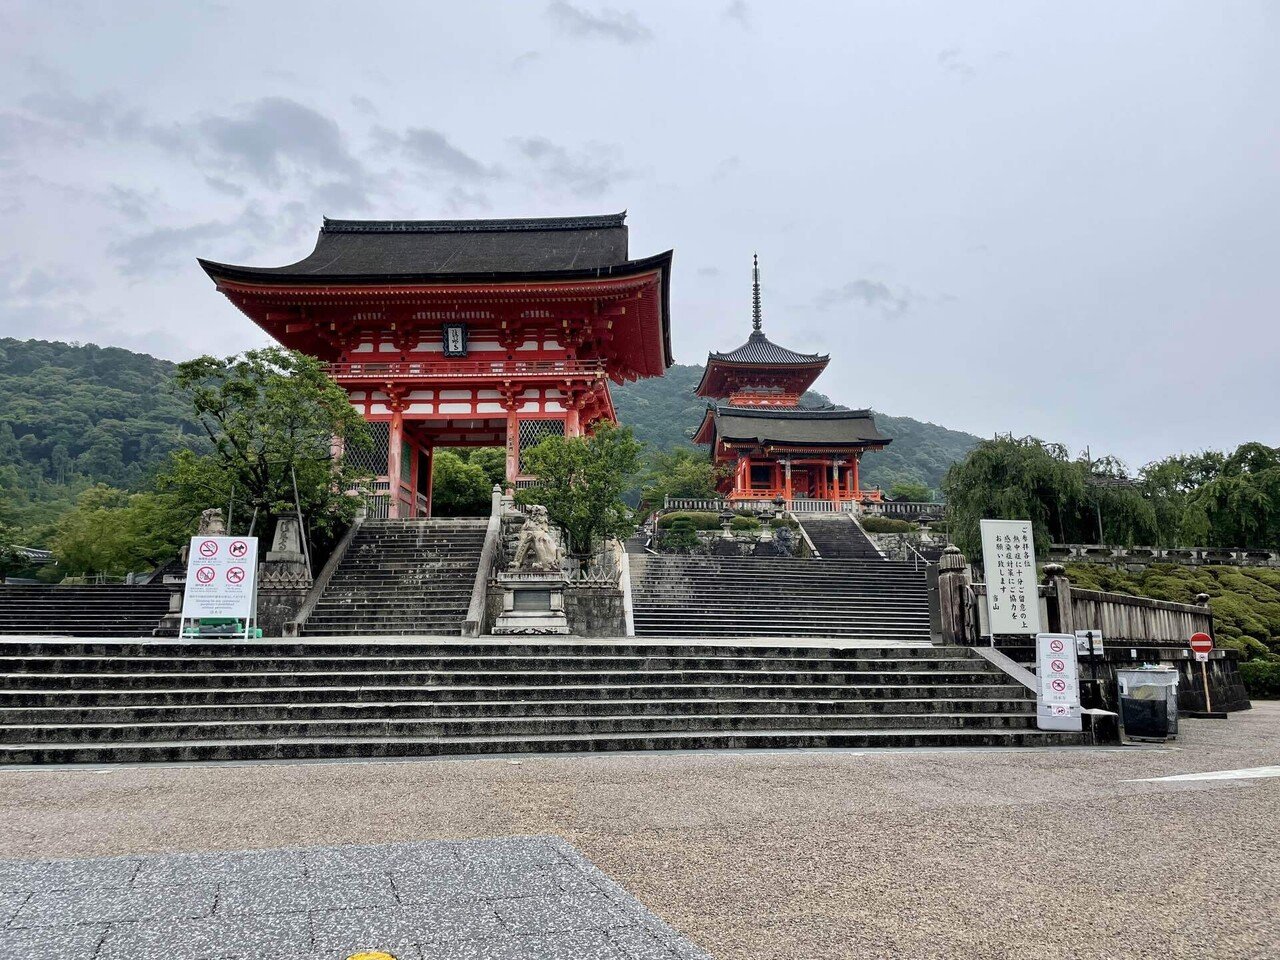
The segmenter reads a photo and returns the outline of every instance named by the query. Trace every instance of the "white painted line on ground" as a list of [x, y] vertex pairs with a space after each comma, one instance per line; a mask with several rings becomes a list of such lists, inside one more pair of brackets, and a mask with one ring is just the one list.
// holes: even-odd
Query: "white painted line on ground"
[[1280, 777], [1280, 766], [1265, 766], [1259, 767], [1159, 777], [1128, 780], [1121, 782], [1164, 782], [1254, 779]]

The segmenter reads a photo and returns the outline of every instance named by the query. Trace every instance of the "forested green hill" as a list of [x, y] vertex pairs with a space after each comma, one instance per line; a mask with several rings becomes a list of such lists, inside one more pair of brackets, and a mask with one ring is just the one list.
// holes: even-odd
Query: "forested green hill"
[[[0, 522], [14, 525], [33, 543], [91, 482], [124, 489], [139, 489], [174, 449], [195, 437], [195, 429], [169, 386], [175, 364], [124, 349], [31, 340], [0, 339]], [[614, 394], [620, 421], [633, 427], [638, 437], [661, 450], [691, 443], [690, 438], [702, 418], [706, 403], [693, 395], [702, 367], [677, 365], [665, 377], [617, 387]], [[895, 442], [884, 452], [866, 456], [863, 472], [864, 484], [886, 487], [901, 479], [921, 480], [936, 490], [947, 467], [970, 449], [978, 438], [930, 424], [877, 414], [877, 423]], [[814, 406], [827, 403], [827, 397], [810, 393], [805, 400]]]
[[[910, 480], [923, 482], [936, 491], [948, 467], [965, 456], [980, 441], [976, 436], [905, 417], [894, 417], [876, 412], [876, 423], [882, 433], [894, 440], [883, 452], [867, 454], [862, 462], [861, 477], [864, 486], [890, 487], [894, 482]], [[644, 380], [612, 389], [620, 422], [632, 426], [638, 438], [664, 450], [683, 445], [692, 447], [691, 438], [703, 417], [708, 402], [693, 394], [702, 374], [702, 366], [674, 365], [663, 378]], [[803, 398], [807, 406], [830, 405], [827, 396], [811, 391]]]
[[0, 338], [0, 496], [4, 519], [20, 528], [39, 526], [57, 516], [90, 481], [123, 488], [137, 487], [181, 442], [183, 435], [194, 430], [182, 406], [168, 388], [174, 364], [119, 348]]

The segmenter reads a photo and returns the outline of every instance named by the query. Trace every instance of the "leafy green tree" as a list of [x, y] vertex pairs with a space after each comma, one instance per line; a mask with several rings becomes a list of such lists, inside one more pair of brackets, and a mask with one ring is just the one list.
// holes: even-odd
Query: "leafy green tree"
[[589, 555], [598, 543], [608, 538], [630, 536], [635, 526], [631, 512], [622, 498], [639, 468], [642, 444], [635, 439], [630, 429], [605, 423], [598, 426], [594, 434], [577, 438], [550, 437], [524, 453], [526, 468], [538, 481], [537, 486], [517, 491], [517, 500], [524, 504], [541, 504], [546, 506], [549, 518], [568, 535], [572, 551], [579, 556]]
[[330, 452], [336, 437], [348, 451], [369, 446], [368, 426], [351, 406], [345, 391], [328, 378], [322, 364], [314, 358], [280, 348], [268, 348], [222, 359], [205, 356], [180, 364], [174, 376], [174, 387], [189, 405], [207, 440], [208, 454], [184, 451], [175, 456], [157, 483], [161, 491], [177, 498], [193, 513], [234, 500], [239, 507], [233, 515], [235, 529], [245, 530], [255, 509], [260, 522], [269, 514], [293, 512], [295, 476], [299, 502], [312, 534], [323, 542], [335, 536], [350, 520], [360, 504], [350, 493], [365, 476], [350, 466], [347, 458], [333, 459]]
[[15, 535], [14, 529], [6, 524], [0, 522], [0, 583], [2, 583], [11, 575], [22, 566], [21, 558], [16, 550]]
[[952, 466], [944, 477], [942, 489], [951, 512], [950, 529], [955, 543], [973, 559], [981, 556], [979, 520], [984, 519], [1023, 519], [1032, 521], [1037, 545], [1043, 549], [1050, 541], [1051, 533], [1060, 541], [1068, 528], [1062, 505], [1080, 501], [1084, 494], [1084, 480], [1079, 469], [1072, 463], [1065, 447], [1031, 438], [1002, 437], [983, 441], [961, 462]]
[[492, 484], [482, 465], [465, 459], [451, 450], [437, 449], [434, 453], [432, 484], [432, 512], [439, 516], [468, 516], [487, 515], [490, 511]]
[[650, 459], [648, 468], [641, 479], [640, 507], [643, 512], [661, 508], [667, 497], [698, 498], [713, 498], [718, 496], [717, 483], [721, 475], [705, 453], [686, 448], [677, 447], [667, 451], [657, 451]]
[[892, 499], [916, 502], [929, 502], [933, 500], [932, 492], [926, 483], [910, 480], [898, 480], [892, 484], [889, 490], [889, 495]]
[[50, 545], [64, 574], [102, 573], [112, 575], [148, 570], [174, 556], [192, 532], [185, 506], [173, 497], [149, 493], [131, 493], [97, 484], [82, 493], [75, 507], [60, 519]]
[[490, 489], [495, 485], [504, 487], [506, 480], [506, 450], [500, 447], [481, 447], [468, 449], [467, 461], [480, 467], [483, 471]]

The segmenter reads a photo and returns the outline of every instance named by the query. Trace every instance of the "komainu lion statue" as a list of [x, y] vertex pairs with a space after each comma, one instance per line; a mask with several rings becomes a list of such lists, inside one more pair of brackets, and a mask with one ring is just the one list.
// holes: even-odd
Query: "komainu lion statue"
[[552, 531], [545, 506], [531, 504], [526, 511], [526, 518], [521, 528], [512, 566], [514, 570], [554, 571], [560, 569], [562, 564], [562, 552]]

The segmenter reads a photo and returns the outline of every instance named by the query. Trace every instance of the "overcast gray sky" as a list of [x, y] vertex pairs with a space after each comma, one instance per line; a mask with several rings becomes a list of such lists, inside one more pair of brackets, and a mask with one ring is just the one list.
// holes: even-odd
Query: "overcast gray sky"
[[732, 349], [749, 333], [750, 253], [761, 252], [766, 333], [786, 346], [834, 355], [818, 387], [839, 401], [985, 434], [1013, 431], [1118, 454], [1134, 466], [1172, 452], [1280, 439], [1280, 4], [1272, 2], [830, 2], [567, 0], [552, 2], [73, 2], [0, 0], [0, 335], [115, 344], [175, 359], [260, 345], [265, 337], [211, 288], [195, 257], [261, 265], [292, 263], [310, 251], [322, 216], [400, 218], [570, 215], [628, 210], [633, 257], [675, 248], [671, 321], [678, 362], [702, 362], [708, 349]]

